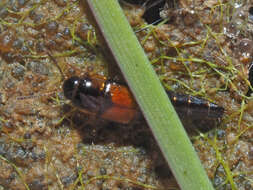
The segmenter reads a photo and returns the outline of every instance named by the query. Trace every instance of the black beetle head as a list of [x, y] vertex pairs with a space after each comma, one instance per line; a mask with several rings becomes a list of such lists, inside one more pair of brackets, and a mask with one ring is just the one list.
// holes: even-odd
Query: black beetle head
[[74, 96], [75, 97], [78, 90], [80, 78], [76, 76], [74, 76], [64, 81], [63, 85], [63, 89], [64, 95], [67, 99], [72, 100], [73, 100]]

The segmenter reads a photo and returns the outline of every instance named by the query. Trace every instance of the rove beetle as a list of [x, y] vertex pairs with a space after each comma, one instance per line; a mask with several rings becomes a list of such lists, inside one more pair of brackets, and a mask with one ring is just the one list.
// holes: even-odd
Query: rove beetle
[[[63, 87], [63, 91], [66, 98], [70, 100], [76, 106], [87, 112], [92, 114], [97, 115], [104, 119], [120, 123], [126, 124], [133, 120], [138, 113], [138, 107], [128, 87], [124, 85], [119, 84], [113, 81], [109, 80], [102, 76], [97, 75], [92, 77], [88, 76], [82, 77], [74, 76], [64, 81]], [[219, 106], [204, 99], [196, 97], [189, 95], [176, 93], [171, 91], [166, 91], [175, 108], [177, 112], [181, 114], [183, 113], [194, 118], [199, 117], [206, 117], [210, 119], [216, 119], [221, 118], [224, 112], [224, 108]]]

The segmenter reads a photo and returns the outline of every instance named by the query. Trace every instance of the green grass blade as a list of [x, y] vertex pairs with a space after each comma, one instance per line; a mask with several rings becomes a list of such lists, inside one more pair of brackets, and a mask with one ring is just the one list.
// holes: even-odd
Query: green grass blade
[[123, 13], [119, 5], [117, 0], [84, 0], [88, 5], [95, 19], [104, 38], [120, 68], [146, 119], [170, 167], [182, 190], [209, 190], [213, 189], [212, 185], [209, 180], [185, 131], [173, 107], [152, 67]]

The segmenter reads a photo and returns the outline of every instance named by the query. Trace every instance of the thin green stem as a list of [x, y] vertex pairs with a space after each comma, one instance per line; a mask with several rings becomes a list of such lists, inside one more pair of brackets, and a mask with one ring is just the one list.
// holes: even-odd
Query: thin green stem
[[180, 186], [184, 190], [213, 190], [213, 188], [188, 137], [171, 103], [150, 63], [123, 13], [119, 5], [117, 0], [83, 0], [90, 9], [94, 17], [99, 29], [121, 70], [146, 119], [160, 147], [160, 148]]

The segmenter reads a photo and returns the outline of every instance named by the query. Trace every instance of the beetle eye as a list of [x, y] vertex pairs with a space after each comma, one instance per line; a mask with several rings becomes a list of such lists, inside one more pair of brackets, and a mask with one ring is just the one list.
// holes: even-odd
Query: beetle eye
[[63, 88], [64, 95], [66, 98], [71, 100], [73, 97], [73, 93], [75, 93], [76, 89], [77, 89], [79, 84], [80, 78], [76, 76], [75, 76], [73, 77], [72, 77], [64, 81]]

